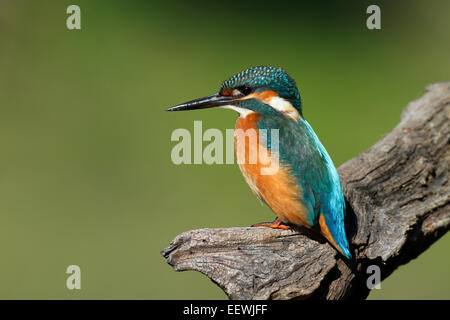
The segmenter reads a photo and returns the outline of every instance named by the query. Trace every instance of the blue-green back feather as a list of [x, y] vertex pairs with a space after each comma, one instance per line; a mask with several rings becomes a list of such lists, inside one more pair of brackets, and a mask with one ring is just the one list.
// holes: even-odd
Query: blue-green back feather
[[[335, 241], [347, 257], [351, 257], [348, 247], [344, 226], [345, 202], [337, 170], [326, 150], [307, 121], [303, 119], [293, 121], [280, 114], [267, 116], [262, 116], [257, 124], [259, 129], [279, 129], [279, 154], [280, 164], [285, 166], [289, 169], [297, 184], [301, 187], [302, 193], [300, 201], [309, 209], [307, 219], [311, 226], [316, 225], [320, 214], [324, 215], [325, 221]], [[271, 136], [269, 132], [262, 143], [267, 143], [267, 147], [271, 150]]]

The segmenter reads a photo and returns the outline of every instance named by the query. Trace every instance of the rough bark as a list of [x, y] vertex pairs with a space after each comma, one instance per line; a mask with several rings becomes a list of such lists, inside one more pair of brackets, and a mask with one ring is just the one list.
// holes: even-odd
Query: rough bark
[[176, 271], [197, 270], [206, 275], [221, 287], [231, 299], [304, 299], [308, 298], [331, 299], [365, 299], [370, 291], [366, 286], [368, 265], [376, 265], [380, 267], [382, 279], [390, 275], [398, 266], [406, 263], [418, 256], [450, 228], [449, 183], [448, 178], [450, 159], [449, 143], [450, 131], [450, 82], [428, 85], [426, 94], [406, 107], [402, 114], [400, 123], [386, 136], [366, 151], [342, 165], [338, 169], [347, 203], [346, 226], [354, 258], [349, 262], [320, 237], [310, 232], [261, 228], [200, 229], [185, 232], [175, 238], [168, 247], [161, 252], [167, 261]]

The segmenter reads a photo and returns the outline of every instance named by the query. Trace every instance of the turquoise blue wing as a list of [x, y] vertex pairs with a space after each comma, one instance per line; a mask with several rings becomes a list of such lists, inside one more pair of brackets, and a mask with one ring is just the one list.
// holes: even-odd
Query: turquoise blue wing
[[292, 174], [295, 178], [302, 191], [302, 201], [308, 209], [308, 221], [311, 226], [318, 224], [319, 214], [323, 214], [327, 226], [334, 240], [347, 258], [351, 257], [345, 232], [344, 224], [345, 202], [338, 173], [330, 157], [311, 127], [305, 120], [293, 121], [282, 116], [266, 118], [262, 118], [257, 126], [261, 129], [279, 129], [279, 150], [272, 150], [276, 145], [272, 143], [270, 133], [266, 138], [270, 151], [279, 151], [280, 162], [290, 168]]

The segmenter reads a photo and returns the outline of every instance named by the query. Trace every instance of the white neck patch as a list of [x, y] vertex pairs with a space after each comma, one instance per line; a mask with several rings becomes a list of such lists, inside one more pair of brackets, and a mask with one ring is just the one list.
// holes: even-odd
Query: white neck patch
[[269, 102], [269, 105], [273, 108], [286, 115], [294, 119], [295, 120], [299, 120], [300, 116], [297, 110], [293, 107], [291, 103], [283, 98], [282, 98], [277, 95], [278, 96], [274, 96]]

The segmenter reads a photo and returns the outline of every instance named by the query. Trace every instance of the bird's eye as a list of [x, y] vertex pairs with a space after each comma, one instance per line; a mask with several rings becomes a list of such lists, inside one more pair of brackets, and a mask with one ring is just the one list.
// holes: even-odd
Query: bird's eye
[[245, 96], [251, 93], [252, 91], [252, 89], [250, 87], [246, 86], [240, 86], [236, 88], [233, 93], [238, 93], [235, 95], [239, 95], [241, 94]]

